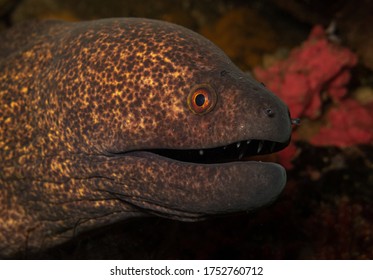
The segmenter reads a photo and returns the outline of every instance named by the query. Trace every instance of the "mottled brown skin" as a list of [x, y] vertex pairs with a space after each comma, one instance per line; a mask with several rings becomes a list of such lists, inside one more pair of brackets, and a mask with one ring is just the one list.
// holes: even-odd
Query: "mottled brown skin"
[[[190, 30], [171, 24], [152, 20], [127, 18], [75, 23], [51, 21], [20, 25], [0, 35], [0, 93], [1, 97], [0, 130], [1, 171], [0, 176], [0, 257], [11, 257], [23, 252], [34, 252], [64, 242], [80, 232], [143, 213], [150, 213], [182, 220], [195, 220], [207, 215], [250, 210], [271, 202], [283, 189], [286, 179], [285, 170], [277, 164], [246, 161], [218, 164], [201, 164], [178, 161], [140, 150], [157, 148], [178, 149], [197, 149], [217, 147], [248, 139], [261, 139], [283, 142], [289, 141], [291, 125], [286, 106], [260, 84], [234, 66], [222, 51], [210, 42]], [[191, 90], [201, 84], [208, 85], [217, 92], [217, 102], [211, 111], [202, 115], [193, 113], [187, 105], [187, 99]]]

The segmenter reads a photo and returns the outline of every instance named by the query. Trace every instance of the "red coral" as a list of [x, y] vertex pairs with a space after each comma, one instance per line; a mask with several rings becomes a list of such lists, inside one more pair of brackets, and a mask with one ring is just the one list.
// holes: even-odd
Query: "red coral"
[[321, 26], [315, 26], [312, 31], [307, 41], [304, 42], [301, 47], [294, 49], [286, 60], [280, 61], [276, 63], [266, 70], [258, 67], [254, 69], [254, 73], [258, 79], [264, 83], [274, 92], [287, 103], [293, 116], [296, 117], [307, 117], [314, 119], [320, 115], [321, 109], [321, 94], [325, 91], [334, 101], [338, 101], [345, 95], [346, 91], [345, 86], [348, 82], [350, 77], [349, 73], [349, 69], [356, 65], [357, 61], [356, 55], [346, 48], [340, 46], [328, 40], [327, 36]]
[[314, 145], [331, 145], [340, 147], [344, 147], [359, 144], [369, 144], [373, 142], [373, 102], [369, 103], [364, 106], [352, 99], [350, 99], [342, 102], [336, 107], [331, 108], [327, 115], [328, 123], [326, 126], [320, 128], [320, 132], [313, 137], [310, 142]]
[[293, 167], [292, 161], [296, 156], [298, 152], [297, 148], [293, 142], [290, 142], [289, 146], [285, 149], [277, 153], [277, 162], [281, 163], [281, 165], [285, 167], [287, 170], [291, 170], [294, 166]]
[[[347, 92], [346, 86], [350, 79], [350, 69], [357, 64], [357, 56], [348, 49], [328, 40], [327, 34], [321, 26], [315, 26], [308, 38], [301, 46], [292, 50], [288, 58], [275, 63], [267, 69], [258, 67], [254, 69], [254, 75], [285, 102], [289, 107], [292, 117], [306, 117], [313, 120], [321, 116], [322, 110], [322, 101], [329, 98], [334, 104], [342, 103], [331, 110], [328, 116], [329, 126], [321, 129], [318, 135], [313, 137], [311, 143], [317, 145], [336, 145], [340, 147], [355, 144], [372, 142], [372, 115], [364, 108], [352, 101], [342, 102]], [[291, 144], [288, 148], [278, 155], [280, 163], [288, 169], [292, 168], [291, 160], [296, 156], [297, 150], [295, 145]]]

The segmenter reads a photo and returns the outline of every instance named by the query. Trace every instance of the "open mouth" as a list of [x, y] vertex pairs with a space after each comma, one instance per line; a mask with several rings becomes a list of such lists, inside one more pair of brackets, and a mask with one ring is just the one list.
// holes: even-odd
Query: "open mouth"
[[274, 153], [283, 149], [288, 145], [288, 142], [282, 143], [264, 140], [247, 140], [230, 144], [225, 146], [205, 149], [184, 149], [186, 150], [178, 149], [158, 149], [144, 150], [146, 151], [179, 161], [204, 164], [223, 163], [238, 161], [247, 161], [250, 157]]

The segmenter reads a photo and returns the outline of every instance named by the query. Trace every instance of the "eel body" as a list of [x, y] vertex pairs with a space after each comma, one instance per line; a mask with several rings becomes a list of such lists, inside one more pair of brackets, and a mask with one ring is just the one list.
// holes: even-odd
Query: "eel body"
[[250, 161], [249, 155], [275, 152], [285, 147], [290, 139], [291, 123], [287, 107], [261, 84], [237, 68], [221, 50], [208, 40], [189, 30], [173, 24], [147, 19], [118, 18], [76, 23], [56, 21], [36, 22], [21, 24], [0, 34], [0, 256], [6, 258], [17, 256], [23, 252], [36, 252], [64, 242], [81, 232], [131, 217], [144, 214], [153, 214], [179, 220], [199, 220], [209, 215], [245, 211], [260, 207], [274, 200], [281, 193], [286, 181], [285, 171], [279, 164]]

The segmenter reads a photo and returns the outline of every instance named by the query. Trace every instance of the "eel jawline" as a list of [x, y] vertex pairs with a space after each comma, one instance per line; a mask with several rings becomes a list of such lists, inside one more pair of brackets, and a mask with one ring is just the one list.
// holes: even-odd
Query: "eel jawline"
[[[114, 157], [118, 160], [122, 160], [134, 166], [141, 167], [141, 173], [144, 178], [151, 178], [152, 184], [141, 184], [142, 191], [133, 195], [123, 194], [114, 189], [115, 195], [124, 201], [158, 215], [181, 220], [190, 221], [200, 219], [211, 214], [223, 214], [251, 210], [271, 203], [282, 191], [286, 182], [286, 173], [284, 168], [278, 164], [266, 162], [247, 161], [248, 158], [254, 155], [260, 155], [278, 151], [286, 147], [287, 143], [259, 140], [237, 142], [226, 146], [208, 149], [178, 150], [167, 149], [136, 151], [119, 154]], [[155, 186], [162, 186], [161, 190]]]

